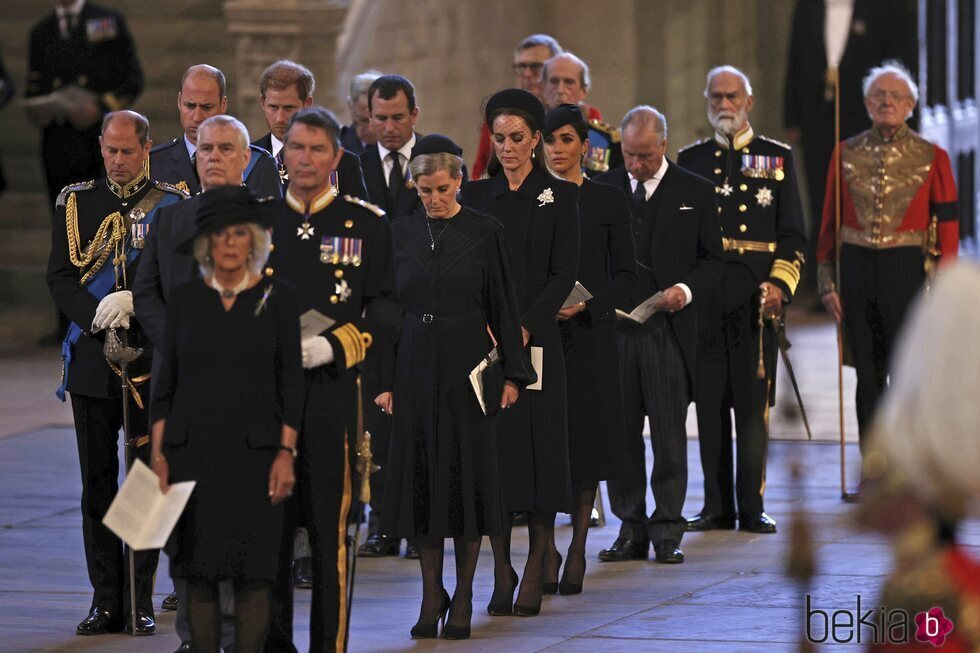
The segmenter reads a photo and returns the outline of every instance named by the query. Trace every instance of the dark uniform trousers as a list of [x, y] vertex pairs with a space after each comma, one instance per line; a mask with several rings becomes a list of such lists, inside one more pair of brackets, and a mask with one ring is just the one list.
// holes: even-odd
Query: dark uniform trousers
[[[84, 544], [89, 577], [94, 590], [92, 607], [99, 606], [120, 617], [130, 611], [128, 567], [125, 557], [122, 542], [101, 522], [118, 490], [119, 461], [118, 450], [119, 433], [122, 426], [122, 407], [120, 398], [99, 398], [70, 393], [76, 433], [82, 483], [81, 513]], [[135, 552], [136, 590], [137, 606], [152, 614], [153, 579], [159, 555], [159, 550]], [[146, 414], [133, 405], [130, 414], [132, 433], [146, 433]], [[149, 446], [138, 448], [137, 457], [149, 466]]]
[[291, 566], [295, 532], [300, 520], [308, 530], [311, 546], [313, 583], [310, 619], [310, 652], [343, 651], [346, 621], [347, 535], [347, 520], [351, 499], [351, 471], [349, 460], [356, 424], [356, 369], [337, 372], [332, 364], [305, 371], [306, 383], [303, 422], [299, 439], [299, 455], [296, 468], [297, 484], [287, 506], [287, 524], [280, 554], [280, 570], [273, 597], [271, 626], [265, 649], [266, 653], [297, 650], [292, 643], [293, 617], [293, 591]]
[[[689, 381], [680, 348], [665, 315], [657, 312], [643, 326], [620, 322], [618, 335], [620, 360], [623, 376], [623, 399], [625, 414], [626, 465], [618, 479], [608, 481], [611, 509], [622, 521], [620, 536], [629, 537], [639, 543], [668, 539], [680, 542], [685, 531], [686, 523], [682, 513], [687, 487], [687, 456], [686, 423], [687, 407], [690, 402]], [[649, 416], [652, 448], [654, 460], [650, 481], [656, 508], [648, 519], [646, 505], [646, 463], [643, 430], [645, 416]]]
[[863, 450], [878, 401], [887, 385], [891, 354], [900, 328], [910, 305], [923, 284], [925, 276], [922, 250], [917, 247], [900, 247], [875, 251], [867, 248], [845, 244], [841, 248], [841, 297], [845, 332], [850, 346], [857, 375], [856, 408], [859, 427], [860, 444]]
[[[701, 461], [704, 474], [705, 500], [702, 514], [714, 517], [735, 517], [737, 504], [739, 513], [757, 514], [764, 511], [763, 498], [768, 433], [766, 419], [768, 412], [771, 379], [776, 363], [776, 336], [768, 326], [763, 333], [763, 349], [767, 374], [765, 379], [758, 379], [759, 350], [758, 301], [744, 303], [733, 308], [723, 308], [727, 277], [715, 290], [714, 297], [703, 305], [704, 324], [699, 347], [696, 391], [696, 403]], [[732, 426], [733, 409], [738, 442], [736, 468], [738, 472], [733, 485]]]

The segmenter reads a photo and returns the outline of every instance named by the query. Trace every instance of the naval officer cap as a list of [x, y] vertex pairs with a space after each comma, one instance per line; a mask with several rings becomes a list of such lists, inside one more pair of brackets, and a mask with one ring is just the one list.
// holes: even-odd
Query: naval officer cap
[[532, 131], [540, 130], [544, 124], [545, 118], [544, 108], [540, 100], [530, 92], [515, 88], [511, 88], [495, 93], [487, 102], [485, 108], [485, 116], [488, 127], [492, 128], [493, 115], [501, 109], [520, 109], [531, 117], [533, 124], [529, 125]]

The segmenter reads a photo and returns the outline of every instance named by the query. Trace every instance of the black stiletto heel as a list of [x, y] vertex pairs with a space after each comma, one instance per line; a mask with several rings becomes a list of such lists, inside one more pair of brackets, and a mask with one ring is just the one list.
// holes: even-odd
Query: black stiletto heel
[[446, 629], [445, 620], [450, 607], [451, 600], [447, 591], [443, 588], [443, 602], [437, 614], [435, 621], [431, 623], [424, 623], [420, 620], [411, 630], [411, 639], [433, 638], [437, 638], [440, 626], [445, 630]]
[[487, 607], [488, 614], [492, 616], [507, 616], [513, 614], [514, 606], [514, 595], [518, 587], [519, 579], [515, 570], [511, 567], [510, 572], [513, 585], [508, 597], [504, 599], [493, 599], [498, 593], [496, 587], [490, 602]]

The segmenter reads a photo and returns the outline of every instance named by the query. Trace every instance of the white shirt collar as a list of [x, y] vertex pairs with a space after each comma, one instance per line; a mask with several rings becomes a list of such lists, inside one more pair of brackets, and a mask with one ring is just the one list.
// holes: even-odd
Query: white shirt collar
[[56, 15], [60, 18], [70, 16], [78, 16], [81, 12], [84, 6], [86, 0], [77, 0], [65, 9], [60, 5], [56, 5], [55, 9]]
[[[403, 156], [405, 161], [411, 160], [411, 152], [416, 142], [416, 136], [414, 132], [411, 137], [398, 151]], [[391, 151], [382, 145], [380, 140], [377, 145], [382, 162], [387, 164], [390, 161], [387, 157]]]
[[188, 153], [189, 158], [193, 158], [196, 151], [196, 144], [191, 143], [184, 133], [183, 138], [184, 144]]
[[[643, 182], [646, 193], [646, 198], [649, 199], [661, 181], [668, 167], [668, 161], [665, 155], [662, 161], [661, 165], [652, 177]], [[628, 172], [628, 177], [631, 189], [635, 192], [638, 179]]]
[[272, 152], [271, 153], [273, 157], [276, 157], [282, 148], [284, 143], [277, 138], [273, 133], [270, 133], [271, 141]]

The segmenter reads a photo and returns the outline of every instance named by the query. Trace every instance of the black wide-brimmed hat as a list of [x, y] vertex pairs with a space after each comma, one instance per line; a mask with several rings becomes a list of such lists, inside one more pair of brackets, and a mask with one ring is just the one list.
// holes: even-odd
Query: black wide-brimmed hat
[[424, 154], [432, 154], [445, 153], [457, 156], [462, 156], [462, 150], [453, 140], [446, 136], [439, 134], [429, 134], [418, 139], [411, 152], [411, 159]]
[[542, 130], [542, 135], [545, 136], [566, 125], [575, 124], [584, 121], [584, 117], [579, 106], [574, 104], [561, 104], [546, 113]]
[[263, 228], [272, 228], [278, 205], [274, 198], [258, 199], [246, 186], [220, 186], [203, 192], [200, 196], [195, 216], [194, 234], [178, 246], [178, 251], [187, 252], [192, 250], [194, 241], [198, 236], [216, 232], [232, 225], [254, 223]]
[[487, 125], [492, 129], [493, 114], [502, 109], [519, 109], [529, 114], [534, 124], [529, 125], [532, 131], [540, 130], [544, 124], [545, 110], [540, 100], [530, 92], [515, 87], [497, 92], [487, 102], [485, 108], [485, 117]]

